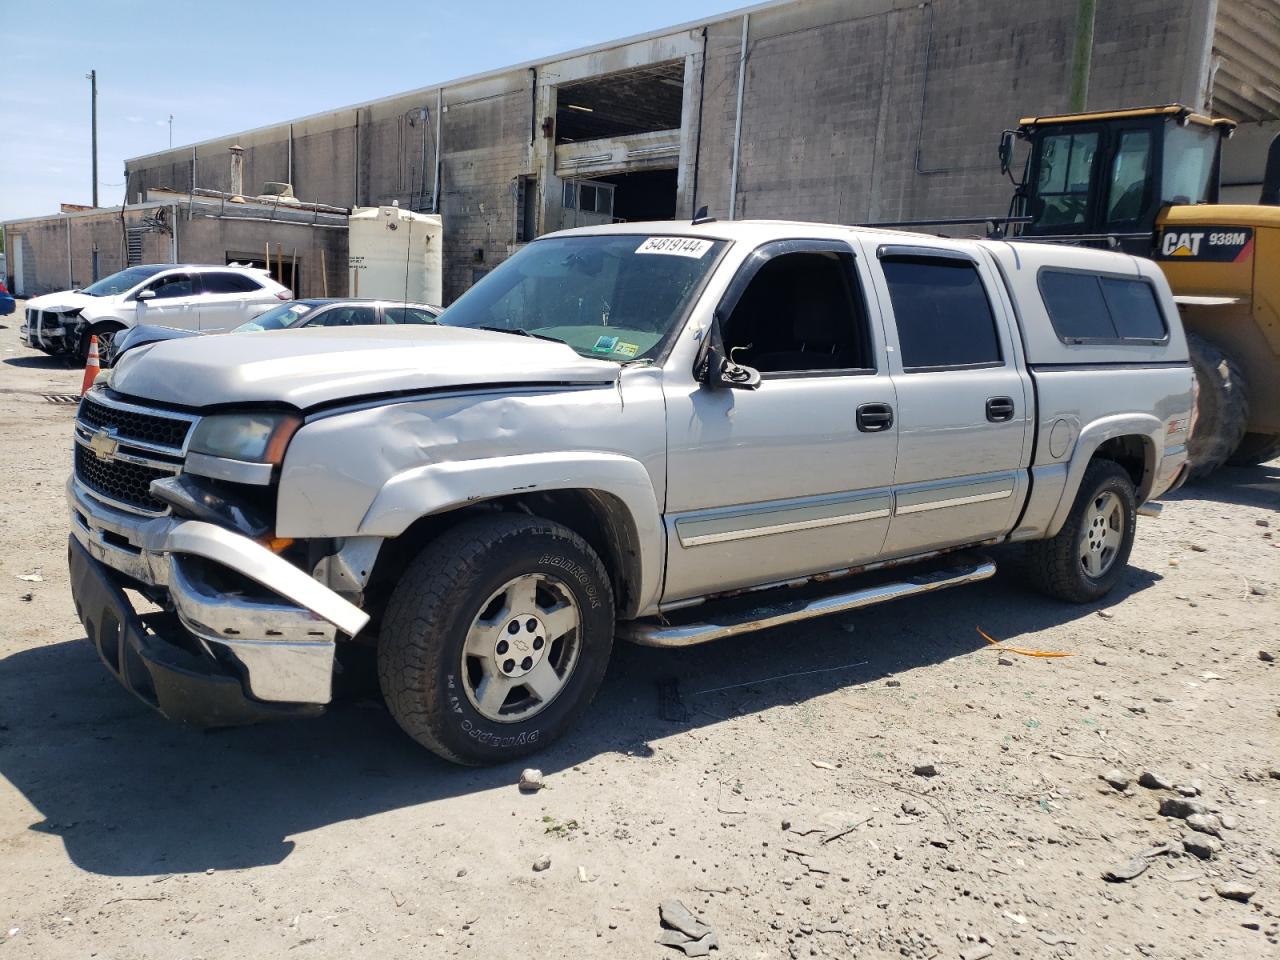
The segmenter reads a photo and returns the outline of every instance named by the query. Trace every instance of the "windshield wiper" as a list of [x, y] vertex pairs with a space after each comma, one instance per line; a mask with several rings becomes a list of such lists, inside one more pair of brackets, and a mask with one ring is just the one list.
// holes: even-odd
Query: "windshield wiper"
[[475, 329], [521, 336], [538, 339], [550, 342], [564, 344], [567, 342], [558, 338], [542, 334], [535, 333], [519, 328], [514, 328], [502, 327], [494, 325], [480, 325], [469, 329]]

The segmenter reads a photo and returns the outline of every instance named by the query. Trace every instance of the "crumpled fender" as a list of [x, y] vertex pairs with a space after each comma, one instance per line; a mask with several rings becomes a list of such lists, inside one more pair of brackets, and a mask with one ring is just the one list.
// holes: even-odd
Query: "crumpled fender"
[[626, 508], [640, 544], [640, 579], [637, 598], [640, 611], [648, 609], [659, 600], [665, 539], [656, 492], [645, 468], [640, 461], [618, 454], [569, 451], [534, 453], [502, 457], [432, 463], [407, 469], [391, 477], [380, 490], [359, 525], [359, 535], [397, 537], [419, 518], [500, 497], [542, 491], [573, 489], [598, 491], [612, 496]]
[[1082, 429], [1068, 464], [1065, 485], [1060, 499], [1046, 530], [1046, 537], [1054, 536], [1061, 530], [1074, 504], [1082, 479], [1090, 461], [1097, 450], [1105, 441], [1118, 437], [1140, 435], [1150, 441], [1144, 445], [1146, 458], [1144, 482], [1137, 492], [1137, 503], [1142, 504], [1149, 494], [1151, 481], [1155, 476], [1163, 445], [1164, 425], [1160, 419], [1150, 414], [1127, 413], [1097, 419]]

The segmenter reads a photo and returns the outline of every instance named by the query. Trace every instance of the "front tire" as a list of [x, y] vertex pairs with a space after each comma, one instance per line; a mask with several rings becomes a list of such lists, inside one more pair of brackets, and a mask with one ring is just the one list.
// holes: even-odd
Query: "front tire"
[[614, 602], [609, 578], [601, 560], [581, 537], [559, 524], [525, 515], [494, 514], [462, 522], [425, 547], [404, 573], [388, 603], [378, 648], [379, 682], [393, 717], [412, 738], [447, 760], [466, 765], [495, 764], [525, 756], [546, 746], [568, 729], [593, 698], [603, 678], [611, 650], [614, 624]]
[[1028, 544], [1027, 571], [1034, 586], [1047, 595], [1070, 602], [1085, 603], [1096, 601], [1111, 591], [1122, 576], [1130, 555], [1136, 530], [1136, 496], [1132, 480], [1126, 471], [1114, 461], [1099, 459], [1091, 462], [1086, 470], [1070, 514], [1057, 536]]
[[98, 339], [99, 361], [101, 369], [111, 367], [115, 357], [114, 340], [125, 328], [119, 324], [108, 322], [101, 322], [82, 330], [77, 352], [78, 361], [83, 367], [87, 362], [90, 343], [90, 338], [95, 335]]

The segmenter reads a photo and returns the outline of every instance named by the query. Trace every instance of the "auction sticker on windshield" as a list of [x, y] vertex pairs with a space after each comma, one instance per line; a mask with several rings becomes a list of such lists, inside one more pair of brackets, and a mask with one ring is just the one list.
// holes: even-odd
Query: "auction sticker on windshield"
[[657, 254], [681, 256], [697, 259], [702, 257], [713, 246], [714, 240], [684, 237], [649, 237], [643, 241], [636, 251], [637, 254]]

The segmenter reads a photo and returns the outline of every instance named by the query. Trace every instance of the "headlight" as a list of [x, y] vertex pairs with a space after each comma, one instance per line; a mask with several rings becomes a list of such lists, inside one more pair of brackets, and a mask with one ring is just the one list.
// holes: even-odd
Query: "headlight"
[[266, 413], [217, 415], [207, 416], [200, 421], [190, 442], [189, 451], [212, 456], [259, 463], [280, 464], [289, 441], [301, 424], [301, 418], [293, 414]]

